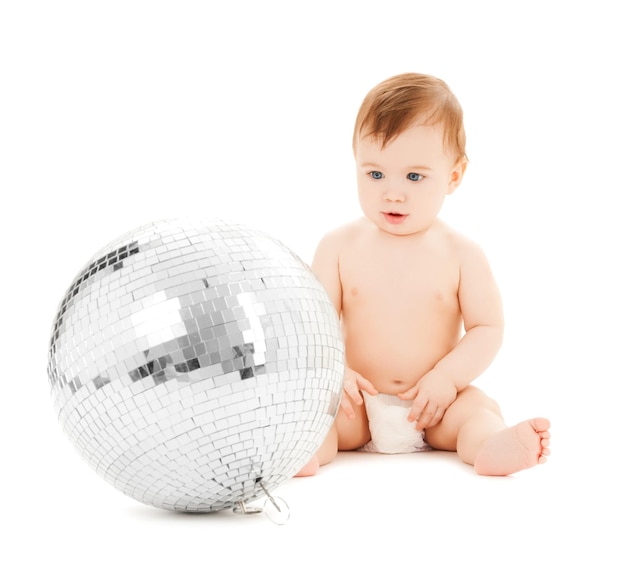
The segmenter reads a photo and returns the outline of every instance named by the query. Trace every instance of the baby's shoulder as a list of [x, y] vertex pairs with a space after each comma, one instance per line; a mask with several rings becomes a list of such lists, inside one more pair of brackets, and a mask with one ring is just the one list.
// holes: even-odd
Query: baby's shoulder
[[312, 266], [320, 275], [324, 269], [334, 269], [336, 272], [336, 266], [349, 245], [353, 242], [353, 238], [358, 235], [359, 224], [356, 222], [351, 222], [332, 229], [325, 233], [318, 243], [314, 256]]
[[328, 246], [333, 246], [338, 248], [352, 241], [363, 233], [364, 223], [364, 219], [357, 219], [330, 230], [321, 239], [320, 244]]
[[457, 255], [461, 260], [482, 255], [483, 253], [482, 247], [474, 240], [462, 233], [444, 224], [439, 229], [439, 238], [442, 244]]

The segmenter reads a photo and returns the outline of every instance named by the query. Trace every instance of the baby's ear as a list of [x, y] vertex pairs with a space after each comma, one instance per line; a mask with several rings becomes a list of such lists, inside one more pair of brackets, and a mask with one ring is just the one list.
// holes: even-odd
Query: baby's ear
[[457, 161], [452, 168], [450, 173], [450, 177], [448, 185], [448, 194], [453, 193], [460, 184], [468, 164], [467, 158], [462, 158]]

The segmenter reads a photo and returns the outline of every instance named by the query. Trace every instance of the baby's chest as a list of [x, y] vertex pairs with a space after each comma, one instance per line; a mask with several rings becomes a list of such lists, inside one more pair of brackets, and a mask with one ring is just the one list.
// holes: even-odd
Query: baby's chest
[[345, 304], [379, 305], [392, 310], [407, 310], [411, 307], [438, 306], [457, 306], [459, 278], [458, 267], [451, 262], [431, 257], [400, 258], [396, 257], [376, 257], [372, 254], [363, 254], [360, 258], [354, 259], [341, 266], [341, 279]]

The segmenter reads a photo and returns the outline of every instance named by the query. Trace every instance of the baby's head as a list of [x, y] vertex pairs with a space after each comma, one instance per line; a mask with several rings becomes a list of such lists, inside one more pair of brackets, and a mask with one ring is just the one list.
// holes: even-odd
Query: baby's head
[[465, 146], [465, 134], [462, 109], [457, 99], [445, 82], [433, 76], [414, 73], [406, 73], [391, 77], [374, 87], [366, 96], [358, 112], [353, 137], [353, 147], [355, 151], [360, 138], [372, 137], [378, 140], [382, 148], [409, 127], [416, 124], [442, 126], [445, 146], [455, 162], [466, 159]]

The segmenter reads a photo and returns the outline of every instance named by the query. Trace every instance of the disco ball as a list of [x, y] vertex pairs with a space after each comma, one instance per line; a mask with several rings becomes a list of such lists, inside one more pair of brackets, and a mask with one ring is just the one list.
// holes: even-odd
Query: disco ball
[[78, 274], [59, 305], [49, 345], [48, 371], [51, 393], [61, 426], [80, 453], [98, 474], [128, 496], [157, 508], [192, 512], [213, 512], [257, 499], [290, 478], [315, 454], [333, 423], [342, 393], [345, 348], [336, 312], [325, 291], [308, 267], [284, 245], [266, 234], [232, 222], [170, 219], [154, 222], [127, 233], [96, 253]]

